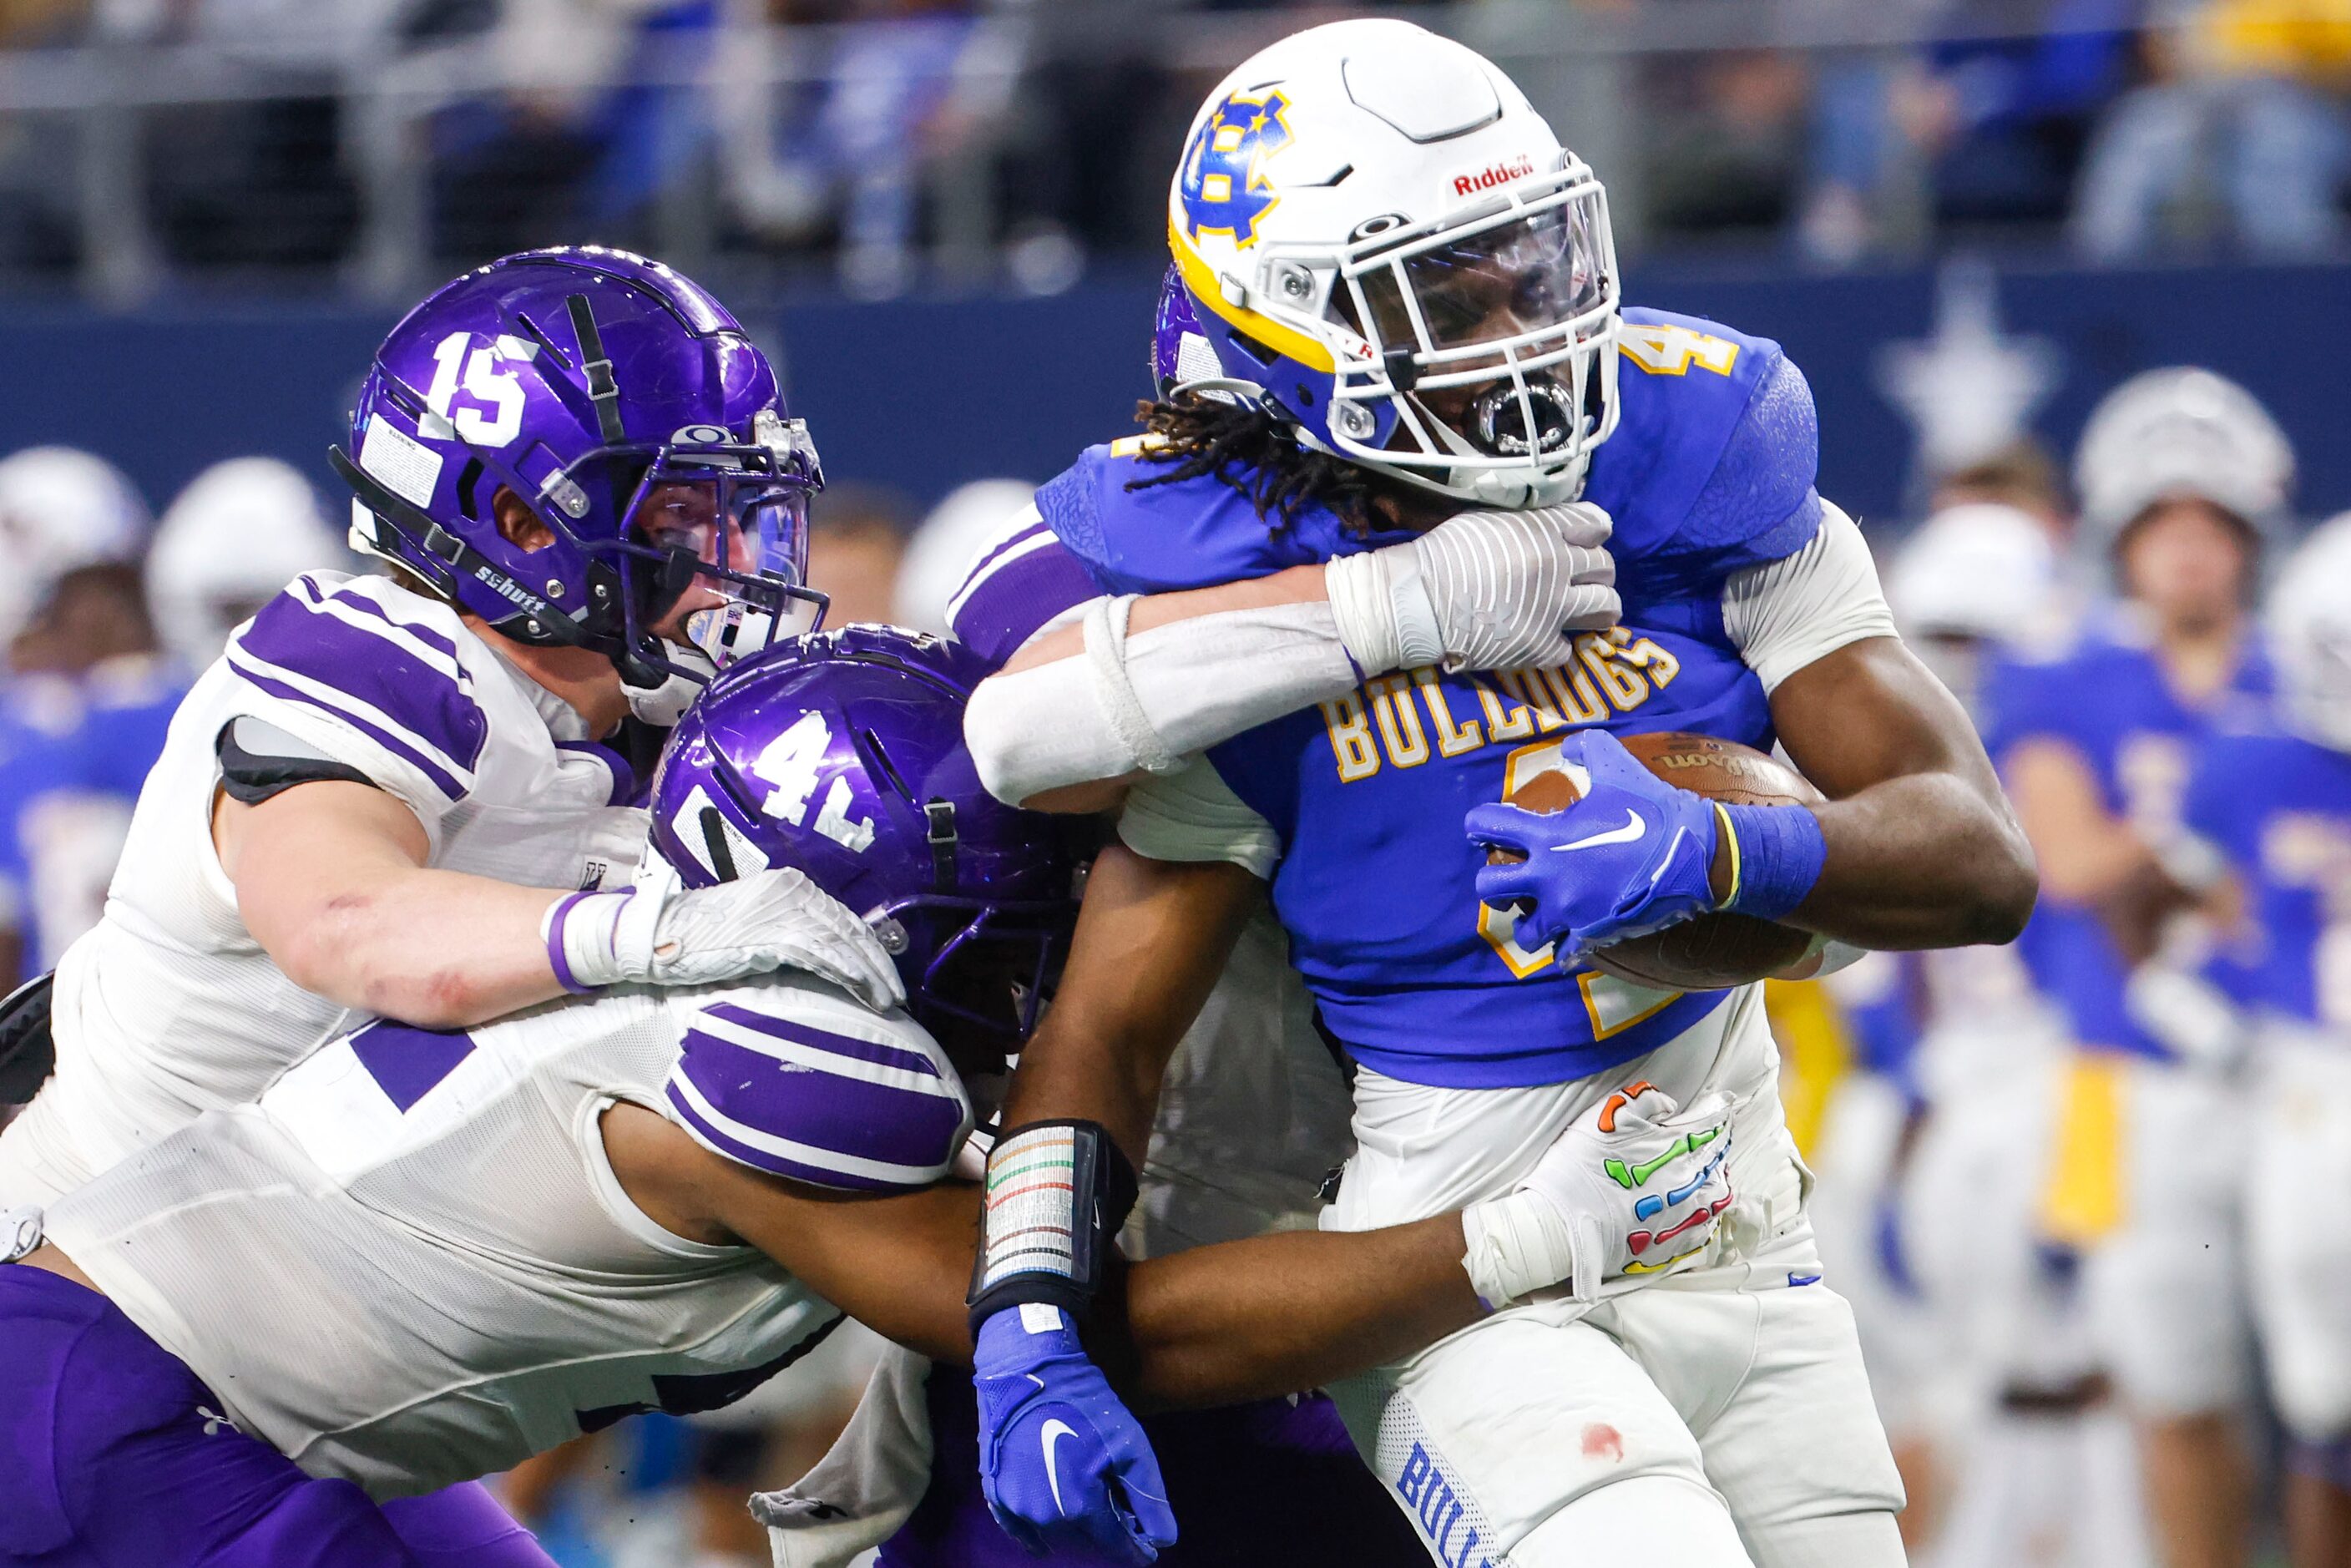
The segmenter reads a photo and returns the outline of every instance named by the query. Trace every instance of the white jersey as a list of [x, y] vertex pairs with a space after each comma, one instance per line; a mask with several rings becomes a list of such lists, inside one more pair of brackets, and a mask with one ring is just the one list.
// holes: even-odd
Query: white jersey
[[566, 889], [626, 881], [643, 844], [643, 813], [621, 804], [633, 789], [614, 755], [591, 745], [578, 713], [508, 664], [449, 607], [379, 578], [319, 571], [298, 578], [239, 630], [183, 700], [141, 795], [99, 924], [68, 949], [57, 967], [52, 1013], [58, 1067], [34, 1106], [0, 1141], [0, 1206], [44, 1202], [211, 1108], [249, 1102], [289, 1064], [358, 1019], [288, 980], [246, 929], [214, 848], [210, 824], [222, 775], [216, 751], [223, 727], [239, 717], [256, 717], [355, 771], [411, 808], [426, 831], [432, 866], [531, 885]]
[[212, 1113], [81, 1187], [48, 1211], [48, 1235], [153, 1339], [189, 1365], [235, 1422], [318, 1476], [350, 1478], [379, 1498], [412, 1495], [511, 1467], [530, 1455], [639, 1411], [695, 1412], [729, 1403], [810, 1349], [841, 1314], [759, 1252], [680, 1239], [628, 1199], [603, 1154], [601, 1113], [620, 1101], [658, 1109], [723, 1156], [804, 1182], [870, 1193], [911, 1190], [941, 1179], [971, 1128], [970, 1103], [941, 1048], [904, 1013], [878, 1015], [809, 977], [786, 974], [697, 990], [622, 989], [455, 1033], [380, 1021], [320, 1049], [250, 1105]]

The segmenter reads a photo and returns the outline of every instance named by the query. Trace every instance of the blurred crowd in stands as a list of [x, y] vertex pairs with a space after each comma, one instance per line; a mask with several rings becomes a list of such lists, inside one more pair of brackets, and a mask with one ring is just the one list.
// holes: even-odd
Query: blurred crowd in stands
[[[151, 248], [154, 278], [289, 269], [398, 288], [511, 249], [585, 234], [698, 263], [833, 276], [852, 293], [887, 296], [934, 279], [1055, 292], [1096, 257], [1139, 256], [1157, 247], [1165, 167], [1205, 84], [1273, 33], [1341, 7], [1251, 0], [0, 0], [0, 274], [69, 278], [99, 244]], [[2214, 251], [2289, 257], [2325, 254], [2338, 243], [2351, 58], [2351, 0], [1458, 0], [1387, 7], [1464, 37], [1510, 68], [1611, 184], [1627, 250], [1739, 244], [1834, 267], [1917, 253], [1950, 237], [2064, 246], [2098, 261]]]

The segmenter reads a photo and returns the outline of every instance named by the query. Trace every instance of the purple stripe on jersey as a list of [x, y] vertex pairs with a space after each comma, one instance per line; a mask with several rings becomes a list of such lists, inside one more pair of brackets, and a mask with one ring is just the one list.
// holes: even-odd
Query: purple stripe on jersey
[[769, 1036], [859, 1061], [911, 1071], [936, 1079], [944, 1078], [938, 1062], [917, 1051], [842, 1035], [728, 1003], [716, 1003], [705, 1009], [708, 1015]]
[[242, 677], [270, 695], [312, 706], [355, 728], [389, 751], [405, 759], [423, 772], [438, 789], [453, 801], [465, 798], [465, 787], [453, 775], [406, 741], [358, 715], [331, 705], [237, 660], [233, 643], [227, 660]]
[[921, 1169], [939, 1166], [951, 1157], [963, 1124], [963, 1103], [953, 1094], [897, 1087], [795, 1062], [786, 1062], [692, 1028], [684, 1038], [673, 1077], [690, 1082], [711, 1108], [736, 1124], [821, 1151]]
[[637, 800], [638, 789], [635, 771], [626, 758], [611, 747], [597, 741], [559, 741], [555, 742], [558, 749], [590, 757], [605, 765], [611, 778], [607, 805], [621, 806], [640, 803]]
[[475, 1045], [467, 1033], [434, 1031], [386, 1020], [371, 1024], [351, 1037], [352, 1052], [399, 1111], [405, 1113], [471, 1053]]
[[423, 624], [397, 620], [381, 605], [360, 595], [338, 593], [331, 595], [325, 594], [308, 577], [296, 579], [296, 584], [312, 604], [321, 604], [331, 596], [342, 606], [371, 615], [402, 631], [454, 660], [456, 655], [456, 644], [439, 632]]
[[304, 603], [299, 595], [281, 594], [264, 607], [237, 643], [256, 658], [360, 700], [469, 770], [476, 765], [486, 744], [488, 725], [481, 707], [455, 676], [417, 656], [388, 638]]
[[809, 1165], [744, 1144], [710, 1124], [688, 1102], [674, 1084], [664, 1091], [672, 1113], [689, 1132], [721, 1155], [745, 1166], [814, 1186], [854, 1191], [890, 1192], [912, 1190], [911, 1186]]
[[992, 665], [1004, 664], [1044, 623], [1103, 593], [1078, 556], [1056, 540], [998, 569], [971, 589], [954, 619], [953, 632]]
[[997, 544], [987, 549], [966, 573], [965, 580], [966, 584], [985, 574], [991, 566], [1007, 553], [1048, 530], [1048, 525], [1040, 518], [1020, 528]]

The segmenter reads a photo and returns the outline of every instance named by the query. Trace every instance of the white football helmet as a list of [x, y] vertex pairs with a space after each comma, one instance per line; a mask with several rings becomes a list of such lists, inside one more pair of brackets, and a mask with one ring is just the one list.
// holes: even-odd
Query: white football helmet
[[2313, 741], [2339, 750], [2351, 751], [2351, 514], [2343, 514], [2314, 530], [2288, 560], [2272, 597], [2267, 617], [2272, 651], [2277, 665], [2280, 713], [2288, 726]]
[[2056, 554], [2047, 528], [2022, 509], [1998, 503], [1970, 503], [1949, 507], [1934, 515], [1911, 534], [1896, 553], [1885, 582], [1888, 603], [1902, 631], [1909, 636], [2011, 641], [2044, 616], [2061, 584]]
[[2109, 552], [2126, 528], [2161, 500], [2184, 497], [2204, 500], [2241, 519], [2266, 541], [2273, 541], [2287, 527], [2295, 461], [2287, 438], [2258, 400], [2239, 384], [2204, 369], [2177, 367], [2142, 372], [2111, 392], [2095, 408], [2076, 450], [2075, 484], [2081, 497], [2085, 541], [2104, 555]]
[[192, 670], [202, 670], [217, 657], [230, 632], [301, 572], [321, 568], [348, 569], [352, 563], [309, 483], [291, 466], [272, 457], [243, 457], [214, 464], [193, 479], [170, 505], [160, 524], [145, 573], [150, 608], [161, 642]]
[[92, 454], [66, 446], [39, 446], [20, 451], [0, 461], [0, 641], [15, 637], [63, 574], [85, 564], [135, 559], [144, 541], [150, 518], [147, 507], [129, 479], [112, 465]]
[[1222, 372], [1206, 385], [1257, 397], [1310, 444], [1431, 490], [1486, 506], [1529, 507], [1573, 498], [1592, 453], [1615, 427], [1619, 281], [1604, 189], [1503, 73], [1472, 50], [1398, 19], [1335, 22], [1291, 36], [1254, 56], [1220, 82], [1195, 118], [1168, 198], [1171, 250]]

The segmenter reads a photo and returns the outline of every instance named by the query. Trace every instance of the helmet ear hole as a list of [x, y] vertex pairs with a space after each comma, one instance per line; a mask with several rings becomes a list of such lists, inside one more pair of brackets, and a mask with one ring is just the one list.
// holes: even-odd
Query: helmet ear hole
[[469, 456], [455, 482], [455, 489], [461, 515], [471, 520], [482, 520], [477, 492], [479, 482], [485, 471], [479, 458]]
[[1235, 344], [1261, 368], [1271, 369], [1279, 357], [1274, 350], [1244, 333], [1235, 330], [1230, 334]]

